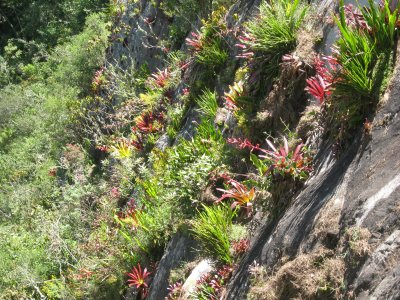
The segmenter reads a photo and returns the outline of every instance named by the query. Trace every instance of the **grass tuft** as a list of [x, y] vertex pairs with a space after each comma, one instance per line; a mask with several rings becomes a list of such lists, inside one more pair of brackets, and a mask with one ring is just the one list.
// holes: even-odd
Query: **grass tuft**
[[205, 117], [211, 119], [215, 118], [218, 107], [218, 105], [215, 93], [210, 91], [209, 89], [205, 89], [202, 94], [196, 101], [196, 102], [199, 107], [199, 109]]
[[224, 263], [231, 264], [232, 260], [230, 249], [229, 233], [231, 229], [232, 225], [233, 212], [230, 208], [224, 205], [221, 205], [209, 207], [203, 205], [204, 211], [199, 213], [198, 217], [193, 224], [193, 232], [201, 244], [205, 253], [210, 256], [217, 258]]

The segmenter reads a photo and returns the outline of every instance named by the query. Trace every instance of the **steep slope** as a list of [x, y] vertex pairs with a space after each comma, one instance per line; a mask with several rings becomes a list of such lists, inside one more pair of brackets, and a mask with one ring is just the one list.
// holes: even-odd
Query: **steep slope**
[[[396, 149], [398, 145], [398, 113], [400, 104], [398, 100], [400, 74], [397, 66], [379, 108], [368, 124], [353, 132], [352, 141], [343, 153], [337, 159], [333, 143], [320, 133], [307, 143], [317, 145], [312, 177], [294, 194], [277, 196], [285, 198], [278, 200], [289, 204], [274, 217], [262, 219], [261, 225], [253, 235], [249, 249], [234, 272], [225, 295], [225, 299], [286, 299], [290, 297], [307, 298], [311, 297], [395, 299], [399, 297], [399, 262], [398, 251], [399, 243], [398, 202], [400, 165], [396, 161]], [[311, 23], [315, 31], [324, 33], [324, 42], [318, 47], [322, 53], [330, 53], [330, 48], [337, 38], [336, 29], [329, 23], [324, 23], [337, 8], [334, 1], [314, 2], [314, 12], [317, 16]], [[171, 243], [160, 265], [149, 295], [149, 299], [162, 299], [167, 293], [160, 290], [161, 281], [165, 283], [171, 270], [177, 267], [182, 260], [189, 259], [180, 253], [186, 249], [184, 245], [180, 245], [175, 258], [172, 249], [180, 238], [179, 234]], [[259, 112], [270, 110], [273, 119], [284, 119], [296, 126], [304, 106], [293, 106], [304, 100], [304, 95], [295, 94], [274, 108], [261, 104]], [[238, 31], [243, 21], [255, 15], [261, 1], [239, 1], [231, 7], [226, 17], [229, 26], [233, 32]], [[155, 66], [152, 52], [138, 50], [134, 46], [133, 51], [136, 60], [141, 63], [145, 61]], [[226, 84], [222, 77], [234, 78], [231, 69], [225, 69], [216, 78], [215, 90], [226, 91]], [[166, 35], [161, 30], [169, 21], [161, 17], [155, 21], [152, 33], [160, 37]], [[233, 137], [238, 133], [237, 128], [230, 126], [232, 115], [221, 117], [230, 129], [224, 132], [226, 138]], [[308, 36], [299, 36], [300, 44], [295, 53], [307, 61], [307, 42], [302, 43], [302, 37], [306, 40]], [[181, 132], [185, 132], [197, 118], [190, 109]], [[291, 105], [293, 111], [299, 113], [297, 117], [288, 117], [279, 105]], [[139, 35], [129, 34], [125, 43], [131, 45], [137, 45]], [[239, 54], [239, 49], [233, 47], [236, 41], [227, 39], [231, 47], [231, 58]], [[275, 90], [278, 94], [284, 92], [287, 79], [281, 74], [280, 80], [284, 88]], [[267, 275], [261, 280], [257, 276], [257, 269], [264, 268]], [[269, 121], [260, 125], [271, 124], [279, 132], [279, 124]], [[148, 18], [148, 9], [145, 4], [143, 17]], [[316, 279], [310, 281], [305, 278], [314, 274]], [[188, 74], [196, 74], [196, 69], [190, 69]], [[234, 71], [238, 65], [237, 61], [233, 66]], [[149, 15], [160, 15], [154, 11]], [[254, 130], [266, 130], [261, 127]]]
[[[316, 161], [317, 165], [315, 173], [298, 196], [292, 202], [289, 209], [276, 220], [265, 224], [253, 240], [253, 244], [229, 286], [227, 299], [244, 299], [249, 282], [249, 266], [255, 261], [277, 272], [299, 256], [317, 253], [322, 249], [334, 250], [338, 255], [343, 257], [346, 263], [346, 268], [342, 276], [351, 296], [360, 299], [396, 299], [400, 296], [398, 270], [399, 266], [399, 238], [398, 201], [400, 181], [399, 182], [400, 167], [396, 159], [399, 140], [399, 89], [400, 71], [398, 66], [385, 96], [385, 99], [373, 120], [372, 132], [366, 133], [361, 130], [355, 136], [352, 144], [339, 160], [334, 160], [328, 146], [321, 149], [317, 155]], [[299, 270], [298, 276], [310, 276]], [[362, 231], [367, 231], [366, 235], [359, 234]], [[284, 286], [286, 284], [281, 282], [277, 284]]]
[[[395, 1], [364, 1], [357, 7], [355, 1], [249, 0], [119, 0], [110, 2], [106, 14], [90, 16], [84, 32], [56, 48], [47, 61], [25, 68], [34, 75], [19, 86], [6, 87], [10, 98], [25, 94], [20, 106], [39, 97], [33, 111], [5, 113], [7, 120], [0, 123], [1, 162], [0, 171], [8, 176], [0, 182], [9, 196], [27, 189], [26, 202], [37, 190], [41, 191], [26, 211], [18, 197], [16, 204], [1, 196], [1, 222], [12, 224], [20, 211], [22, 223], [33, 216], [36, 233], [27, 225], [20, 243], [28, 236], [29, 246], [15, 246], [8, 226], [0, 233], [7, 238], [1, 253], [7, 253], [7, 265], [19, 264], [3, 284], [6, 290], [0, 297], [7, 299], [21, 292], [25, 298], [60, 299], [400, 299], [400, 228], [399, 220], [400, 164], [396, 158], [399, 145], [400, 71], [398, 36], [400, 21]], [[28, 134], [23, 151], [32, 155], [20, 161], [16, 158], [22, 138], [13, 142], [13, 118], [22, 124], [25, 114], [44, 120], [36, 135]], [[40, 255], [50, 267], [44, 270], [27, 249], [36, 242], [36, 235], [40, 240]], [[49, 135], [47, 129], [59, 124], [54, 120], [62, 120], [63, 127]], [[29, 257], [30, 269], [39, 268], [33, 275], [20, 262]], [[13, 159], [24, 173], [9, 171]], [[24, 253], [15, 264], [12, 247]], [[31, 151], [30, 143], [37, 135], [38, 146]], [[0, 104], [8, 109], [7, 103], [0, 98]]]

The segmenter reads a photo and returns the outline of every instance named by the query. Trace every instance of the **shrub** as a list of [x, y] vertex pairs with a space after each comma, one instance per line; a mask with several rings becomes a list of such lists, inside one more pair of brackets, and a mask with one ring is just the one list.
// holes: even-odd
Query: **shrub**
[[[37, 77], [18, 86], [10, 85], [0, 91], [2, 95], [0, 101], [1, 113], [0, 119], [3, 145], [0, 154], [0, 208], [3, 213], [0, 234], [3, 241], [0, 246], [3, 258], [0, 272], [8, 275], [0, 280], [1, 298], [8, 291], [22, 298], [44, 298], [40, 291], [55, 295], [58, 289], [62, 290], [64, 299], [64, 288], [57, 284], [43, 283], [53, 276], [62, 277], [67, 273], [66, 268], [77, 269], [81, 258], [81, 247], [86, 241], [91, 227], [92, 213], [96, 197], [93, 187], [89, 182], [93, 169], [92, 162], [88, 161], [83, 152], [71, 151], [74, 146], [67, 145], [67, 151], [63, 151], [63, 146], [72, 142], [72, 135], [69, 129], [70, 104], [90, 89], [92, 76], [102, 62], [107, 38], [106, 25], [101, 16], [93, 16], [88, 19], [87, 27], [84, 31], [50, 53], [47, 62], [34, 62], [30, 71]], [[95, 190], [103, 191], [100, 183]]]
[[199, 1], [195, 0], [167, 0], [160, 3], [160, 7], [166, 15], [170, 17], [174, 20], [170, 28], [170, 36], [169, 41], [172, 43], [180, 46], [183, 41], [185, 36], [190, 29], [194, 21], [199, 17], [199, 13], [204, 9]]
[[109, 32], [107, 24], [105, 21], [105, 16], [101, 14], [92, 14], [86, 21], [86, 25], [83, 32], [71, 38], [70, 42], [57, 46], [46, 64], [55, 70], [51, 77], [51, 82], [59, 82], [66, 86], [74, 87], [85, 93], [89, 93], [91, 90], [92, 77], [100, 66], [104, 64], [105, 58], [105, 52], [107, 45]]
[[279, 0], [269, 2], [263, 1], [260, 6], [260, 11], [258, 16], [248, 22], [245, 26], [243, 34], [239, 39], [240, 44], [236, 45], [241, 48], [243, 53], [240, 56], [254, 61], [253, 65], [258, 69], [266, 68], [265, 73], [267, 77], [272, 78], [277, 75], [278, 69], [282, 56], [293, 50], [296, 45], [296, 36], [297, 30], [300, 26], [306, 14], [308, 7], [299, 0]]
[[193, 232], [195, 236], [200, 242], [205, 253], [210, 256], [217, 258], [222, 262], [229, 264], [231, 264], [232, 260], [230, 249], [229, 233], [231, 229], [232, 223], [233, 213], [230, 208], [224, 205], [209, 207], [203, 205], [204, 212], [199, 212], [197, 219], [193, 222]]
[[197, 132], [194, 138], [190, 141], [182, 139], [179, 144], [172, 148], [167, 150], [164, 156], [159, 158], [154, 164], [161, 164], [163, 167], [161, 171], [160, 181], [168, 188], [168, 194], [173, 194], [173, 202], [181, 204], [181, 211], [192, 214], [194, 205], [198, 203], [198, 196], [201, 190], [206, 186], [208, 174], [220, 164], [224, 155], [222, 150], [224, 146], [224, 142], [220, 131], [215, 128], [212, 120], [205, 119], [198, 125]]

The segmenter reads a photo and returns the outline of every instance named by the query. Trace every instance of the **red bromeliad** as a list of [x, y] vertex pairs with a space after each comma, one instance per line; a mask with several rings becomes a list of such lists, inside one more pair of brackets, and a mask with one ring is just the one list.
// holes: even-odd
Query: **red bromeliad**
[[311, 158], [303, 147], [303, 142], [297, 145], [294, 151], [290, 149], [286, 138], [284, 138], [284, 145], [279, 147], [279, 149], [276, 148], [270, 140], [266, 140], [271, 150], [261, 148], [258, 144], [254, 146], [248, 139], [232, 138], [228, 139], [228, 143], [238, 145], [240, 149], [248, 148], [252, 151], [256, 150], [262, 152], [259, 157], [265, 160], [262, 162], [266, 164], [268, 168], [265, 174], [271, 173], [273, 174], [290, 175], [295, 178], [306, 179], [312, 170], [311, 163], [312, 159]]
[[260, 146], [259, 144], [253, 145], [246, 137], [244, 140], [240, 138], [228, 138], [227, 141], [229, 144], [233, 144], [238, 145], [239, 148], [242, 149], [248, 148], [252, 150], [250, 151], [257, 150], [264, 151], [264, 149], [260, 148]]
[[96, 71], [94, 76], [92, 80], [92, 90], [96, 92], [99, 88], [105, 81], [105, 78], [104, 73], [106, 69], [105, 67], [101, 67], [100, 69]]
[[157, 132], [161, 129], [161, 124], [164, 119], [164, 115], [162, 113], [156, 114], [156, 115], [151, 112], [149, 112], [143, 114], [136, 118], [136, 126], [131, 128], [133, 132], [138, 131], [145, 134]]
[[169, 292], [166, 298], [166, 300], [175, 300], [182, 299], [183, 293], [184, 293], [183, 288], [183, 283], [180, 281], [170, 285], [169, 286], [167, 289]]
[[127, 208], [122, 213], [121, 211], [117, 213], [117, 218], [125, 224], [130, 226], [132, 230], [136, 230], [138, 227], [139, 223], [137, 215], [138, 211], [140, 212], [137, 207], [134, 199], [131, 199], [127, 204]]
[[231, 265], [224, 265], [219, 269], [217, 273], [220, 277], [226, 281], [227, 280], [231, 277], [233, 270], [233, 266]]
[[215, 203], [218, 203], [227, 198], [231, 198], [235, 199], [231, 206], [232, 210], [238, 206], [246, 208], [248, 215], [250, 214], [252, 209], [252, 205], [251, 201], [255, 198], [255, 190], [253, 186], [250, 190], [245, 185], [236, 181], [236, 180], [231, 179], [227, 182], [233, 187], [229, 190], [217, 188], [217, 190], [223, 192], [223, 195], [218, 199], [217, 199]]
[[319, 102], [319, 104], [322, 104], [326, 98], [332, 94], [332, 90], [331, 88], [335, 81], [334, 75], [331, 73], [337, 70], [338, 63], [336, 59], [332, 56], [322, 57], [328, 64], [329, 68], [325, 66], [325, 62], [321, 59], [319, 55], [314, 58], [314, 67], [316, 71], [316, 75], [307, 79], [307, 86], [305, 89], [308, 93], [315, 97]]
[[230, 265], [225, 265], [216, 272], [209, 273], [202, 276], [197, 282], [197, 286], [196, 290], [193, 295], [195, 299], [203, 299], [216, 300], [221, 299], [221, 295], [224, 287], [227, 283], [233, 271], [233, 267]]
[[132, 269], [131, 273], [127, 274], [130, 279], [127, 280], [129, 287], [134, 285], [137, 289], [141, 289], [145, 290], [149, 287], [147, 282], [148, 278], [151, 273], [147, 271], [146, 267], [143, 271], [140, 265], [139, 263], [137, 266]]
[[241, 240], [233, 242], [232, 245], [235, 255], [239, 256], [245, 253], [248, 249], [250, 245], [250, 241], [247, 239], [241, 239]]
[[179, 69], [183, 71], [184, 71], [189, 67], [192, 62], [191, 60], [183, 60], [185, 61], [181, 61], [179, 64]]
[[171, 76], [171, 74], [168, 69], [168, 68], [163, 69], [165, 70], [158, 70], [158, 72], [156, 73], [154, 73], [149, 77], [148, 82], [151, 86], [153, 86], [157, 88], [164, 88], [167, 84], [167, 83]]
[[271, 141], [267, 140], [268, 144], [273, 151], [266, 151], [264, 155], [260, 155], [260, 158], [263, 158], [269, 161], [270, 166], [268, 171], [274, 172], [283, 175], [290, 175], [296, 178], [304, 179], [308, 177], [308, 174], [312, 169], [310, 165], [311, 159], [305, 153], [303, 149], [303, 142], [297, 145], [294, 151], [291, 151], [288, 146], [287, 138], [284, 138], [284, 145], [279, 147], [279, 150], [275, 148]]
[[109, 151], [109, 147], [106, 145], [99, 145], [95, 147], [97, 148], [96, 149], [100, 150], [102, 152], [107, 152]]
[[327, 83], [324, 78], [319, 75], [315, 76], [307, 79], [306, 78], [307, 86], [305, 89], [308, 93], [315, 97], [319, 102], [320, 106], [324, 101], [324, 99], [332, 93], [330, 89], [331, 84]]
[[241, 36], [238, 37], [238, 38], [240, 42], [234, 46], [238, 47], [241, 51], [241, 53], [235, 57], [239, 58], [250, 59], [254, 57], [254, 53], [251, 49], [252, 42], [255, 40], [248, 34], [244, 32]]
[[202, 39], [200, 34], [193, 32], [191, 33], [192, 37], [193, 38], [186, 38], [186, 44], [189, 46], [193, 47], [193, 48], [195, 52], [200, 52], [203, 48], [203, 44]]
[[139, 133], [139, 135], [135, 135], [131, 141], [131, 145], [138, 151], [140, 151], [144, 149], [144, 142], [142, 137]]

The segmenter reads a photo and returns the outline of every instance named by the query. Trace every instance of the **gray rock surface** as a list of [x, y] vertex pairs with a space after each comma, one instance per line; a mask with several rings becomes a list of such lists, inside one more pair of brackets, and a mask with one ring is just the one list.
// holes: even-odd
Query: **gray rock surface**
[[185, 299], [189, 299], [190, 295], [195, 291], [197, 282], [201, 279], [201, 277], [213, 271], [215, 269], [214, 268], [211, 261], [207, 259], [205, 259], [198, 263], [198, 265], [194, 268], [189, 276], [184, 283], [182, 288], [184, 292], [184, 297]]
[[[127, 7], [114, 26], [122, 29], [113, 37], [114, 41], [109, 50], [109, 56], [111, 63], [118, 65], [123, 68], [128, 68], [132, 63], [135, 68], [139, 68], [142, 64], [147, 64], [151, 72], [162, 67], [165, 58], [165, 54], [159, 42], [160, 40], [168, 38], [170, 20], [165, 16], [161, 10], [153, 6], [151, 1], [142, 0], [135, 3], [128, 0], [118, 0]], [[135, 10], [139, 10], [140, 14], [134, 14]], [[155, 1], [158, 3], [161, 1]]]
[[166, 297], [168, 293], [167, 289], [170, 283], [168, 281], [171, 270], [180, 266], [183, 262], [192, 260], [196, 255], [194, 249], [196, 249], [196, 242], [191, 238], [187, 232], [183, 231], [178, 231], [173, 237], [169, 243], [165, 251], [163, 256], [158, 265], [157, 271], [152, 282], [147, 300], [162, 300]]

